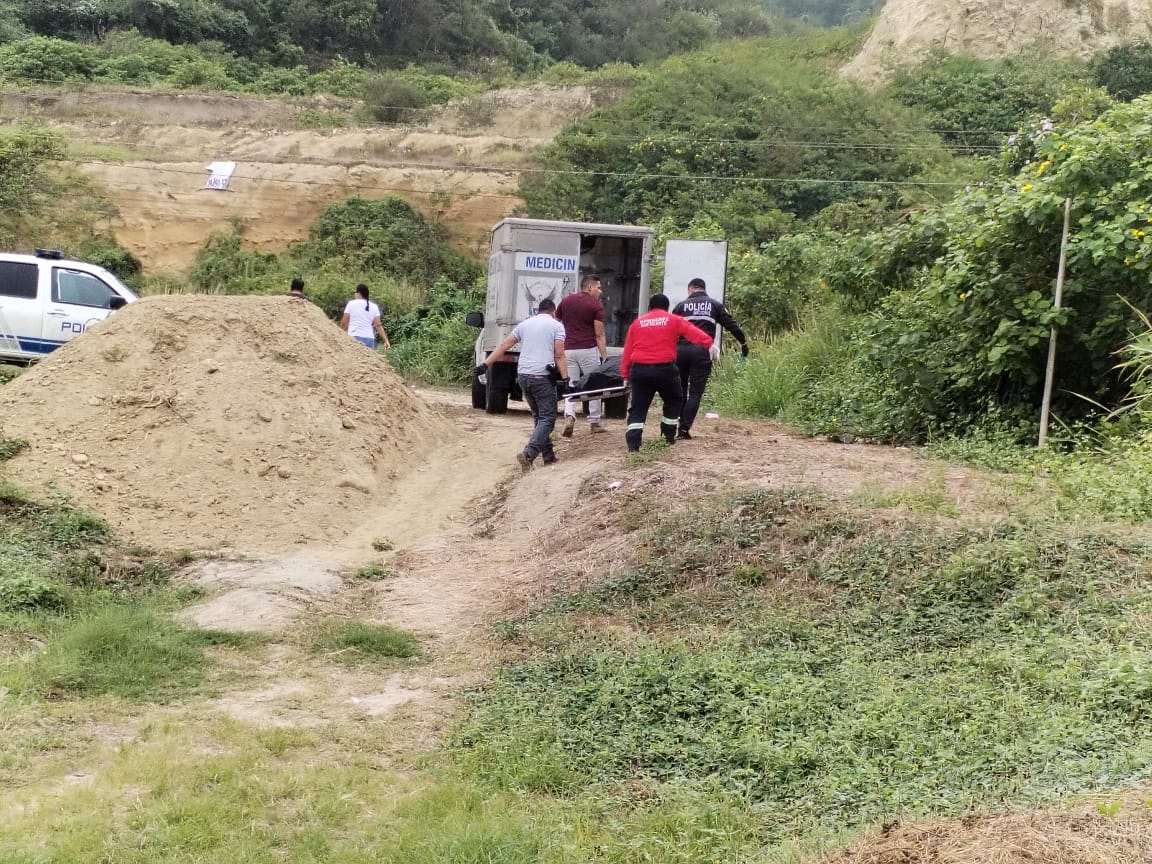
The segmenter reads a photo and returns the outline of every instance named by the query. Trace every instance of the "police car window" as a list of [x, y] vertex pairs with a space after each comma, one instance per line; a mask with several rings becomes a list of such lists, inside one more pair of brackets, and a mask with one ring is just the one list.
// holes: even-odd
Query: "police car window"
[[0, 296], [27, 299], [33, 299], [37, 298], [38, 280], [38, 265], [31, 263], [7, 262], [0, 261]]
[[53, 287], [53, 302], [108, 309], [111, 298], [117, 295], [108, 285], [96, 277], [86, 273], [56, 268], [54, 272], [55, 277]]

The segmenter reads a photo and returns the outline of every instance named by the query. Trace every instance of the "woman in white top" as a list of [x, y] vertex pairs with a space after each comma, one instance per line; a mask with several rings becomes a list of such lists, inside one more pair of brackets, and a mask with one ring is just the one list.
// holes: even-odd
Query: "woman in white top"
[[385, 349], [390, 349], [390, 342], [381, 322], [379, 305], [369, 300], [369, 288], [361, 283], [355, 290], [355, 297], [346, 304], [340, 326], [354, 338], [369, 348], [375, 348], [374, 330], [379, 336]]

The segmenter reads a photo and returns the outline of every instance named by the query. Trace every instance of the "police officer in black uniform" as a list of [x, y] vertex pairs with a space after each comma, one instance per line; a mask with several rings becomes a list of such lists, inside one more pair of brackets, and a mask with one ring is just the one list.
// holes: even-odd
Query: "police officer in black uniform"
[[[681, 439], [691, 439], [690, 430], [698, 412], [702, 396], [712, 369], [713, 357], [718, 355], [717, 349], [706, 349], [681, 339], [677, 351], [677, 364], [685, 397], [685, 403], [681, 416], [677, 437]], [[706, 292], [706, 285], [703, 279], [695, 278], [688, 283], [689, 296], [673, 308], [673, 313], [685, 318], [715, 339], [718, 325], [729, 331], [740, 344], [743, 357], [748, 357], [748, 347], [745, 335], [721, 302], [710, 298]]]

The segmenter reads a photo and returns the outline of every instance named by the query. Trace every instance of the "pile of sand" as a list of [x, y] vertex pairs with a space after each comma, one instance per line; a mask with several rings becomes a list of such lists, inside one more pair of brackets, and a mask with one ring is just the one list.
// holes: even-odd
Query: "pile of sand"
[[449, 439], [452, 430], [401, 381], [384, 360], [340, 331], [312, 304], [288, 298], [167, 296], [147, 299], [114, 314], [0, 391], [0, 426], [7, 435], [27, 439], [32, 448], [8, 465], [15, 480], [38, 489], [58, 487], [84, 507], [103, 515], [126, 539], [159, 547], [265, 549], [352, 534], [359, 514], [381, 503], [397, 479]]

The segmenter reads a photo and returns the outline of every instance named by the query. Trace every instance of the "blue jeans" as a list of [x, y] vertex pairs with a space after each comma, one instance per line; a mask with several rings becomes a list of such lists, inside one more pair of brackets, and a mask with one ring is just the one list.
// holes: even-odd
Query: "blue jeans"
[[375, 348], [375, 337], [353, 337], [362, 344], [370, 348]]
[[526, 458], [531, 462], [538, 455], [543, 455], [546, 462], [555, 458], [554, 448], [550, 438], [556, 422], [558, 401], [556, 384], [548, 376], [540, 377], [529, 375], [519, 375], [518, 381], [525, 399], [532, 413], [534, 424], [533, 432], [523, 452]]

